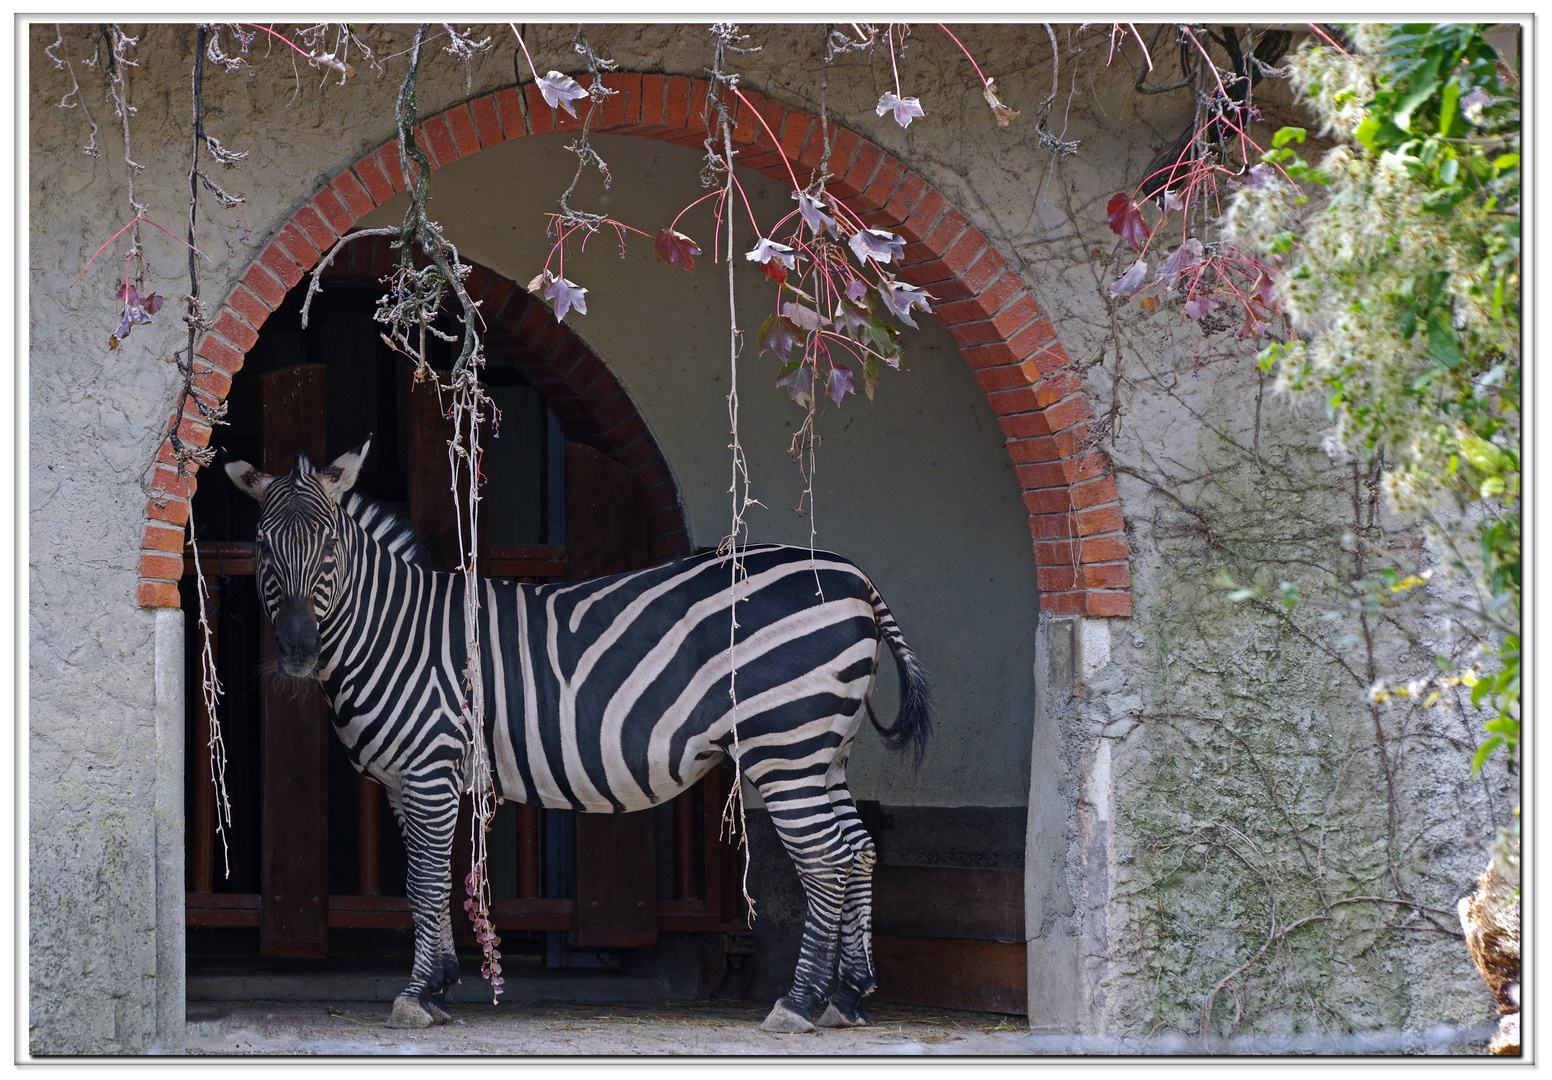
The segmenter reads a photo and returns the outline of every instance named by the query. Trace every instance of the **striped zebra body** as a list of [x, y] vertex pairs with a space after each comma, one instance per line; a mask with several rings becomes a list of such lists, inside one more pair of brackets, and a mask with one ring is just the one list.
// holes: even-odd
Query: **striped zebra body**
[[[735, 584], [730, 563], [710, 554], [587, 582], [533, 586], [483, 579], [479, 609], [486, 738], [500, 797], [550, 808], [605, 813], [641, 811], [681, 793], [729, 756], [760, 793], [805, 885], [809, 906], [795, 981], [765, 1023], [772, 1030], [809, 1030], [814, 1006], [829, 1001], [822, 1024], [865, 1023], [860, 1000], [874, 988], [870, 943], [870, 876], [876, 853], [846, 786], [846, 762], [872, 687], [880, 640], [890, 645], [900, 674], [902, 709], [894, 728], [876, 726], [890, 746], [910, 746], [919, 762], [931, 729], [925, 678], [882, 599], [860, 569], [837, 554], [781, 545], [748, 548]], [[410, 853], [407, 889], [417, 929], [413, 980], [395, 1003], [394, 1022], [418, 1026], [446, 1017], [444, 989], [458, 978], [449, 913], [450, 850], [460, 793], [468, 789], [469, 735], [462, 721], [465, 671], [464, 578], [419, 567], [413, 538], [403, 522], [349, 491], [366, 447], [320, 470], [302, 458], [290, 477], [269, 478], [241, 462], [227, 467], [235, 482], [263, 502], [258, 545], [260, 586], [275, 623], [281, 673], [319, 679], [333, 707], [335, 727], [354, 765], [384, 785]], [[733, 584], [738, 594], [736, 631], [729, 626]]]

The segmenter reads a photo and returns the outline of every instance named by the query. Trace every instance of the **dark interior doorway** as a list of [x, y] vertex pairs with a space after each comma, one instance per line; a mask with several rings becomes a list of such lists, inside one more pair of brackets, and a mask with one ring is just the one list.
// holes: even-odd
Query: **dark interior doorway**
[[[223, 843], [216, 830], [216, 791], [209, 768], [210, 717], [200, 687], [200, 637], [192, 552], [186, 552], [184, 602], [188, 623], [187, 909], [191, 956], [204, 947], [226, 957], [362, 960], [379, 955], [407, 964], [408, 903], [404, 899], [405, 850], [380, 787], [356, 774], [332, 732], [321, 693], [265, 675], [270, 628], [255, 591], [252, 545], [259, 507], [212, 469], [192, 501], [201, 562], [212, 603], [216, 667], [226, 692], [215, 709], [226, 753], [231, 822]], [[357, 489], [410, 517], [433, 569], [452, 570], [458, 561], [446, 444], [449, 427], [433, 389], [414, 381], [408, 361], [383, 343], [372, 315], [382, 289], [366, 281], [331, 285], [314, 299], [307, 329], [299, 319], [304, 282], [267, 321], [229, 393], [229, 423], [215, 437], [227, 454], [275, 473], [289, 471], [298, 450], [322, 464], [373, 438]], [[693, 931], [742, 941], [730, 850], [717, 834], [717, 811], [729, 779], [721, 769], [695, 790], [653, 811], [627, 815], [579, 815], [506, 804], [500, 809], [490, 841], [495, 920], [508, 955], [527, 952], [550, 967], [608, 964], [613, 950], [653, 944], [661, 930]], [[593, 448], [566, 441], [559, 418], [518, 370], [492, 354], [485, 381], [501, 415], [485, 448], [479, 553], [482, 574], [530, 582], [579, 579], [647, 566], [646, 507], [639, 478]], [[455, 845], [454, 882], [466, 874], [467, 820]], [[455, 934], [466, 947], [474, 940], [455, 894]], [[455, 347], [438, 341], [433, 363], [449, 364]]]

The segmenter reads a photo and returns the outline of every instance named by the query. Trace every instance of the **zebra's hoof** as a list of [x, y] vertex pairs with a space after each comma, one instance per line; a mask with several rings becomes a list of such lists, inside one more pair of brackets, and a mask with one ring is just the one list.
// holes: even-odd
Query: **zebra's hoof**
[[397, 997], [386, 1025], [392, 1028], [403, 1028], [414, 1029], [430, 1027], [433, 1023], [433, 1013], [416, 997]]
[[820, 1027], [833, 1028], [851, 1028], [867, 1026], [869, 1020], [859, 1003], [852, 1012], [845, 1011], [832, 1001], [828, 1005], [824, 1013], [817, 1022]]
[[434, 1024], [441, 1024], [450, 1022], [452, 1018], [444, 991], [431, 996], [427, 1001]]
[[762, 1030], [775, 1033], [797, 1034], [815, 1032], [815, 1025], [808, 1017], [788, 1006], [784, 1000], [778, 1000], [761, 1026]]

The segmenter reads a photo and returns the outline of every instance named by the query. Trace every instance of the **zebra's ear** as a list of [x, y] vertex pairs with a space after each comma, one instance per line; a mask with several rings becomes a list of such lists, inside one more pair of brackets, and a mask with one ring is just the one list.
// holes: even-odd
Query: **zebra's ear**
[[229, 462], [225, 466], [226, 473], [237, 487], [261, 503], [263, 502], [268, 488], [276, 478], [262, 472], [245, 461], [238, 460]]
[[355, 484], [365, 457], [370, 447], [370, 435], [361, 446], [342, 455], [328, 466], [316, 470], [316, 475], [326, 494], [338, 504], [344, 496]]

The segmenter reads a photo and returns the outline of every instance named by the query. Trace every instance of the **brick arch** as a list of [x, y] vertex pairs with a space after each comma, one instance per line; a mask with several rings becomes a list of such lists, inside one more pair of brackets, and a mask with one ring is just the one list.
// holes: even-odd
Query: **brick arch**
[[[1093, 412], [1074, 366], [1024, 283], [980, 230], [922, 177], [856, 133], [831, 125], [830, 190], [871, 226], [890, 229], [907, 240], [898, 276], [938, 297], [933, 314], [944, 324], [998, 416], [1023, 493], [1033, 540], [1043, 610], [1065, 615], [1122, 616], [1131, 614], [1128, 550], [1119, 500], [1109, 461], [1092, 437]], [[327, 249], [362, 217], [404, 189], [397, 143], [391, 140], [354, 164], [309, 198], [250, 266], [196, 351], [210, 368], [195, 377], [196, 388], [213, 400], [223, 399], [266, 317]], [[416, 132], [434, 171], [497, 143], [534, 134], [579, 130], [581, 122], [546, 105], [535, 86], [509, 87], [455, 106], [427, 120]], [[703, 110], [710, 87], [708, 81], [680, 76], [617, 73], [604, 76], [610, 90], [594, 132], [637, 135], [698, 147], [705, 138]], [[815, 174], [823, 151], [819, 118], [748, 90], [733, 112], [739, 163], [787, 183], [787, 159], [803, 183]], [[149, 504], [141, 563], [140, 604], [175, 606], [188, 492], [178, 491], [169, 450], [164, 446], [155, 479], [169, 497]], [[486, 313], [520, 304], [534, 321], [541, 306], [504, 281], [486, 285]], [[211, 433], [191, 402], [179, 422], [180, 438], [206, 445]], [[614, 400], [599, 389], [577, 395], [602, 419]], [[537, 338], [567, 352], [559, 325]], [[572, 355], [573, 370], [592, 370], [581, 352]]]

